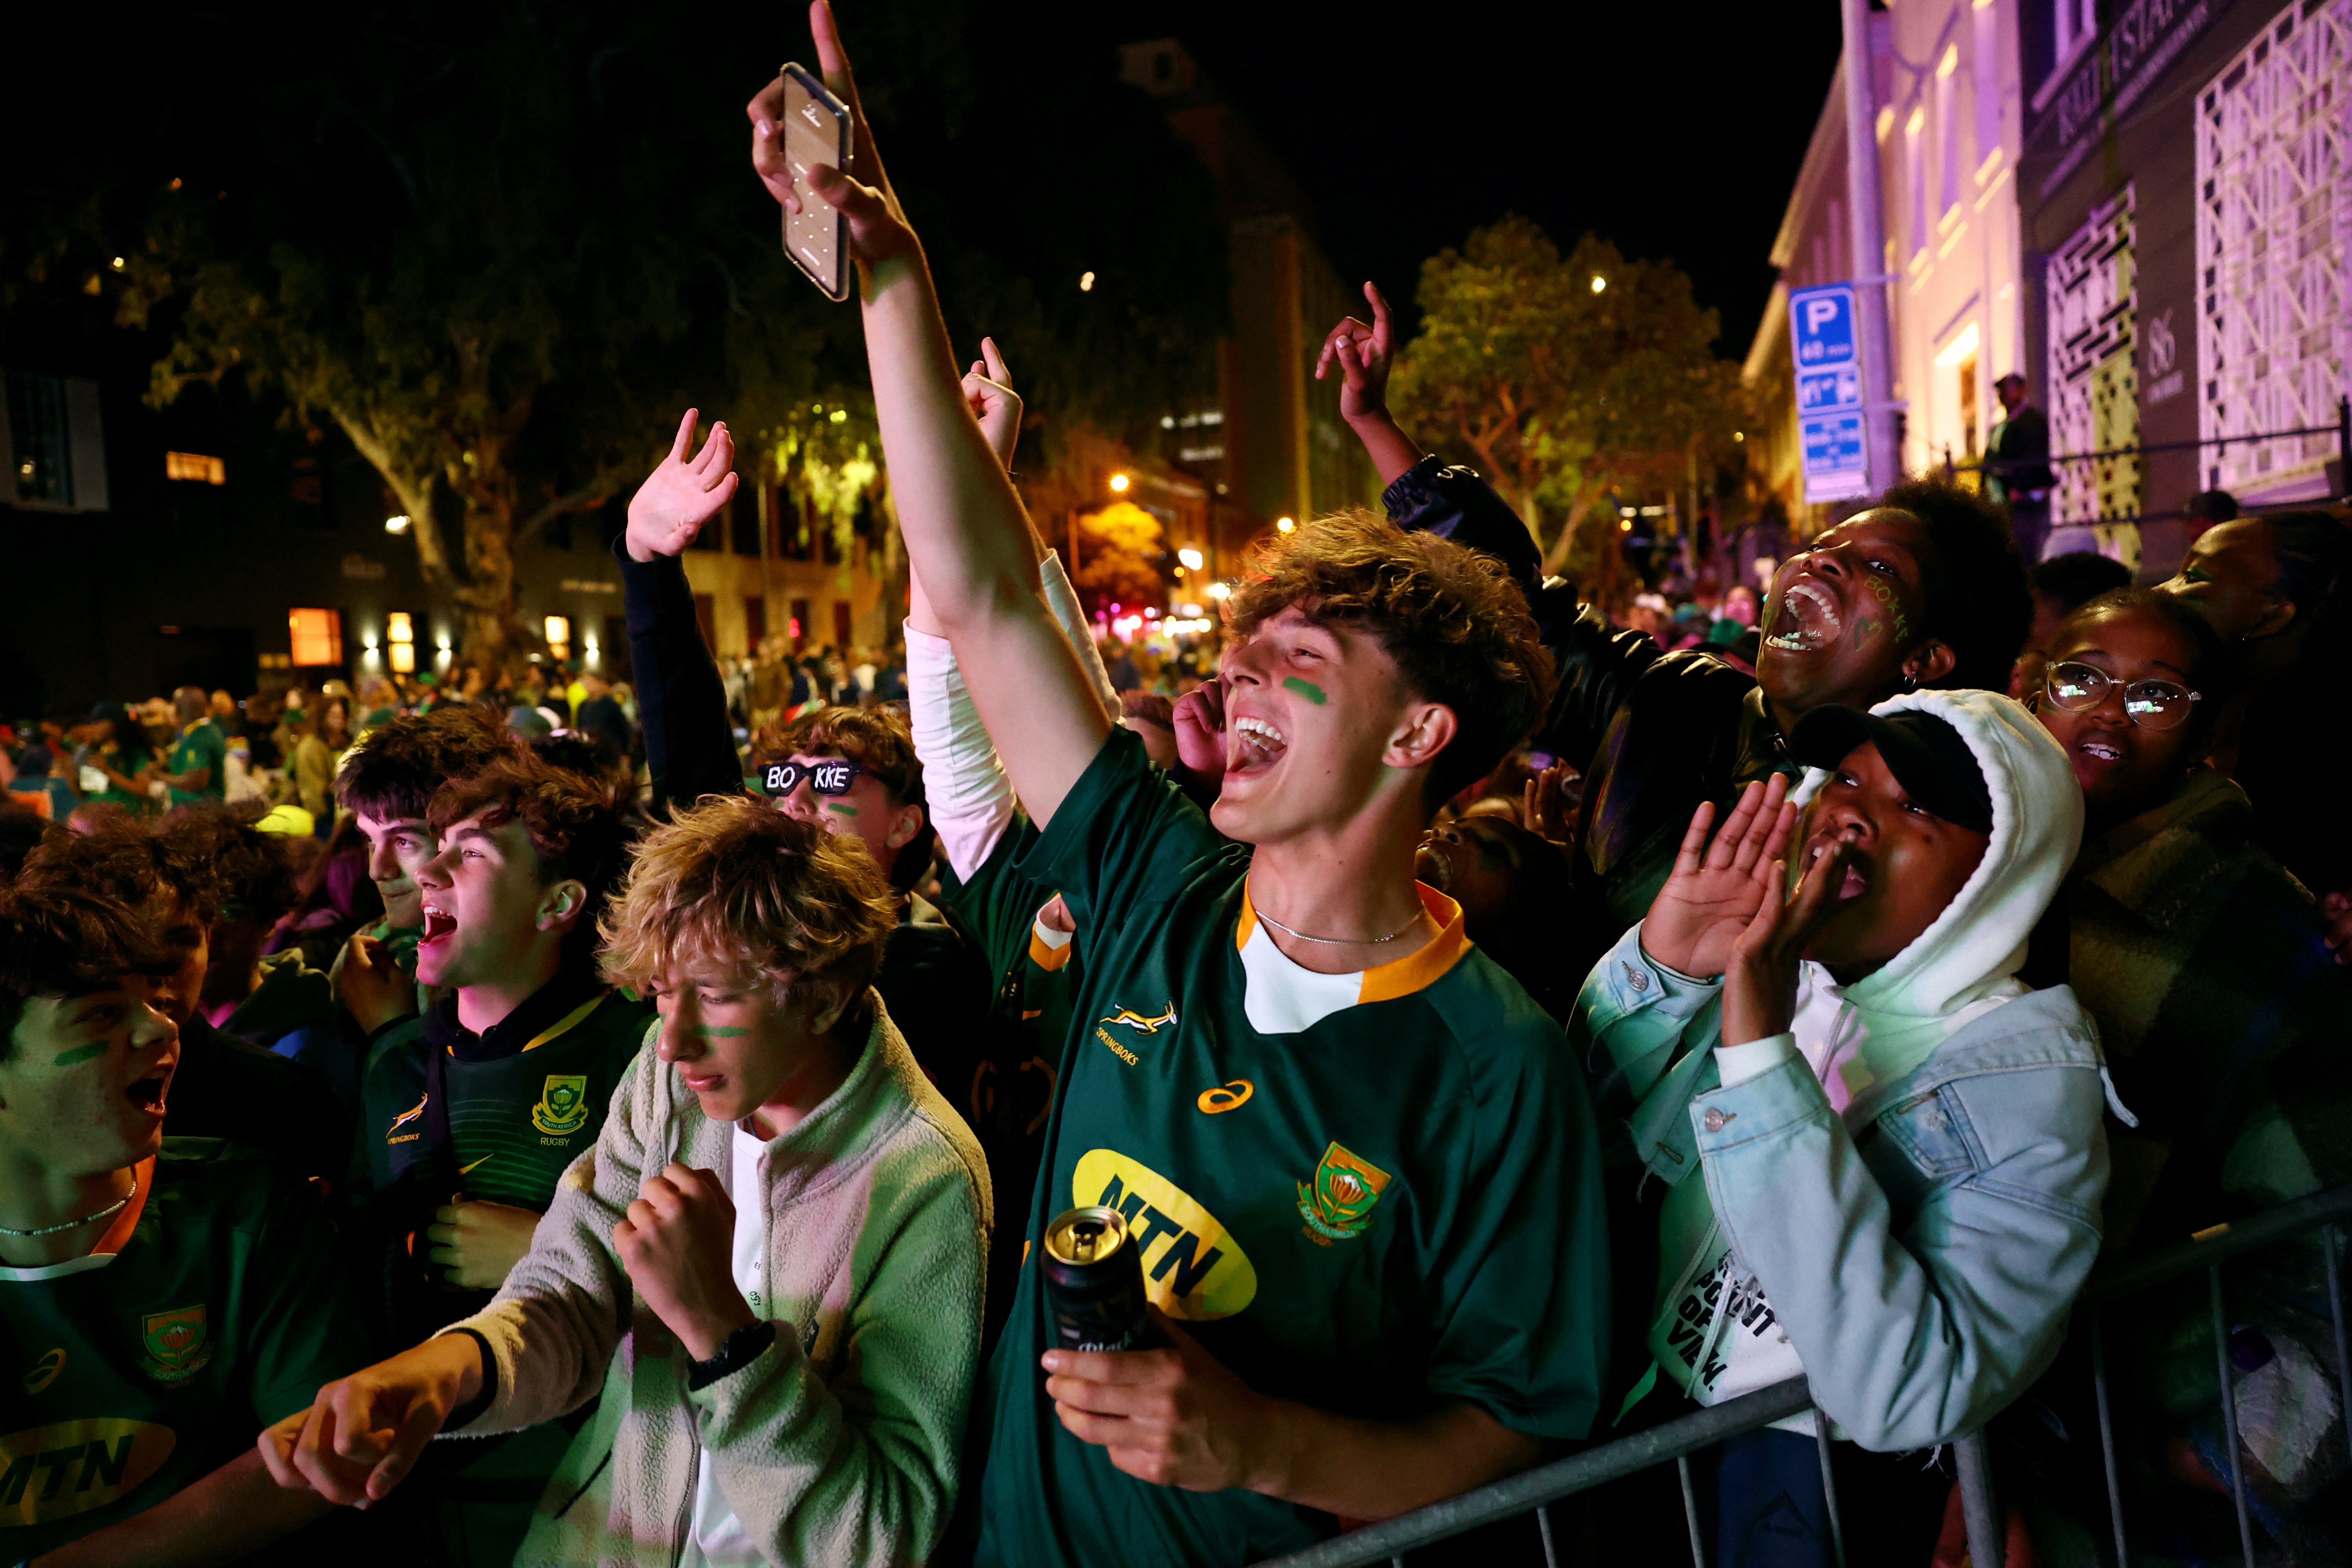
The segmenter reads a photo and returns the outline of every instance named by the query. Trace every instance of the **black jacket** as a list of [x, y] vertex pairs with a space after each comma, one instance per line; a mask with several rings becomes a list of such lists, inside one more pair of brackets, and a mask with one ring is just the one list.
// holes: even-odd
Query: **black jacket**
[[[723, 685], [711, 652], [703, 643], [684, 565], [674, 556], [637, 563], [616, 540], [642, 730], [656, 808], [690, 805], [706, 795], [744, 794], [744, 770], [734, 742]], [[908, 898], [888, 942], [876, 987], [919, 1064], [952, 1100], [961, 1104], [981, 1057], [977, 1024], [986, 1016], [993, 985], [983, 954], [964, 935], [936, 918], [919, 900]]]
[[1612, 629], [1601, 614], [1558, 579], [1540, 580], [1537, 543], [1518, 516], [1474, 470], [1428, 458], [1391, 485], [1382, 497], [1390, 514], [1402, 528], [1436, 533], [1496, 556], [1525, 588], [1559, 679], [1555, 694], [1531, 744], [1583, 770], [1583, 793], [1571, 858], [1577, 885], [1583, 897], [1588, 963], [1647, 912], [1698, 804], [1712, 799], [1722, 812], [1747, 784], [1777, 772], [1798, 773], [1753, 678], [1706, 651], [1665, 652], [1641, 632]]

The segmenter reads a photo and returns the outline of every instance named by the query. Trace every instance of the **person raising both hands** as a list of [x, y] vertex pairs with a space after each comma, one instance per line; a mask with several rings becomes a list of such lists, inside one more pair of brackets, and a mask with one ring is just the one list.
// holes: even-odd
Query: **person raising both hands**
[[[2055, 1353], [2071, 1302], [2096, 1256], [2108, 1154], [2100, 1121], [2105, 1073], [2091, 1021], [2065, 985], [2031, 992], [2016, 978], [2029, 934], [2055, 893], [2082, 832], [2082, 800], [2058, 744], [2011, 698], [1973, 690], [1899, 696], [1865, 713], [1833, 707], [1807, 715], [1790, 738], [1806, 780], [1792, 795], [1781, 778], [1750, 784], [1712, 837], [1713, 805], [1698, 806], [1652, 909], [1590, 973], [1570, 1033], [1593, 1071], [1617, 1089], [1643, 1173], [1664, 1183], [1647, 1372], [1627, 1407], [1664, 1379], [1704, 1405], [1805, 1375], [1836, 1436], [1846, 1550], [1853, 1562], [1923, 1561], [1932, 1552], [1948, 1478], [1856, 1454], [1927, 1448], [1974, 1429], [2031, 1384]], [[1811, 1414], [1733, 1439], [1721, 1456], [1718, 1563], [1803, 1562], [1762, 1549], [1802, 1524], [1821, 1563], [1832, 1559]]]
[[1118, 1353], [1057, 1350], [1036, 1269], [1024, 1269], [1002, 1345], [982, 1484], [980, 1563], [1244, 1562], [1312, 1543], [1348, 1517], [1382, 1518], [1513, 1472], [1591, 1427], [1604, 1352], [1606, 1272], [1591, 1114], [1556, 1026], [1462, 934], [1459, 908], [1412, 879], [1413, 855], [1433, 807], [1505, 755], [1540, 713], [1549, 675], [1517, 588], [1475, 552], [1360, 515], [1307, 521], [1271, 550], [1233, 605], [1219, 726], [1225, 763], [1216, 805], [1205, 815], [1114, 724], [1038, 595], [1037, 558], [1024, 510], [966, 401], [921, 247], [888, 183], [827, 5], [810, 13], [826, 82], [854, 110], [857, 179], [819, 164], [797, 179], [782, 157], [780, 87], [751, 101], [754, 169], [788, 209], [821, 200], [843, 213], [857, 268], [878, 419], [912, 568], [1037, 837], [1024, 867], [1060, 891], [1089, 950], [1025, 1233], [1034, 1243], [1061, 1208], [1107, 1203], [1129, 1213], [1163, 1348]]

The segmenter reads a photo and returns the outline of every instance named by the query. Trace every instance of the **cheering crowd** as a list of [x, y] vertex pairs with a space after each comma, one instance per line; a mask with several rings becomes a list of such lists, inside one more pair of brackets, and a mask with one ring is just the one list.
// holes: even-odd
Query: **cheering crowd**
[[[1386, 307], [1333, 329], [1320, 364], [1386, 484], [1386, 513], [1326, 516], [1267, 541], [1228, 601], [1222, 664], [1177, 696], [1116, 680], [1007, 473], [1022, 405], [994, 342], [960, 371], [924, 254], [859, 114], [852, 173], [785, 162], [775, 86], [751, 101], [754, 171], [788, 213], [819, 203], [845, 216], [895, 505], [914, 572], [903, 658], [724, 670], [703, 642], [680, 556], [736, 488], [730, 433], [688, 410], [618, 541], [634, 686], [539, 677], [320, 692], [281, 717], [187, 688], [152, 729], [119, 707], [16, 750], [0, 863], [0, 1305], [21, 1376], [0, 1387], [0, 1559], [48, 1563], [371, 1561], [466, 1563], [1248, 1563], [1495, 1480], [1585, 1445], [1802, 1375], [1828, 1423], [1846, 1561], [1927, 1565], [1958, 1518], [1947, 1444], [2002, 1422], [2015, 1563], [2096, 1532], [2068, 1315], [2096, 1265], [2352, 1177], [2347, 1037], [2352, 852], [2316, 671], [2334, 657], [2352, 537], [2324, 511], [2222, 522], [2156, 588], [2053, 562], [2029, 578], [2004, 514], [1973, 492], [1914, 481], [1811, 539], [1710, 625], [1621, 624], [1540, 567], [1529, 531], [1478, 475], [1435, 460], [1386, 411]], [[2126, 1469], [2189, 1557], [2242, 1466], [2282, 1561], [2342, 1561], [2347, 1468], [2338, 1420], [2316, 1253], [2280, 1266], [2228, 1350], [2294, 1409], [2221, 1438], [2204, 1301], [2156, 1299], [2121, 1355], [2175, 1370], [2123, 1424]], [[1736, 1436], [1694, 1467], [1712, 1560], [1742, 1567], [1833, 1560], [1811, 1415]], [[1120, 1211], [1151, 1303], [1147, 1349], [1079, 1349], [1057, 1338], [1036, 1254], [1053, 1216], [1080, 1205]], [[1577, 1539], [1641, 1561], [1681, 1552], [1680, 1499], [1639, 1479], [1588, 1499]], [[826, 81], [856, 110], [849, 67], [823, 0], [811, 16]]]

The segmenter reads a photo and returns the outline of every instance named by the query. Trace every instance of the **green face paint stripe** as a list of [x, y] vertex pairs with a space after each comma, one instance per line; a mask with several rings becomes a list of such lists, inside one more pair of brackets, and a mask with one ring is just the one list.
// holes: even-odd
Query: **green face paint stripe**
[[845, 816], [854, 817], [858, 815], [856, 807], [835, 801], [828, 801], [825, 807], [829, 810]]
[[689, 1026], [689, 1031], [709, 1037], [721, 1038], [743, 1037], [751, 1033], [749, 1029], [741, 1027], [709, 1026]]
[[1283, 684], [1285, 689], [1295, 692], [1318, 706], [1327, 704], [1328, 696], [1318, 685], [1295, 676], [1286, 679]]
[[104, 1055], [110, 1047], [108, 1042], [101, 1041], [88, 1044], [57, 1054], [53, 1061], [54, 1066], [61, 1068], [75, 1065]]

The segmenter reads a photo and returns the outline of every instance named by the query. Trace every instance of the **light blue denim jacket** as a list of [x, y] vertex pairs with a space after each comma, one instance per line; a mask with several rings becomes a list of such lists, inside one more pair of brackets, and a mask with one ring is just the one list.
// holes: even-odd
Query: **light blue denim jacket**
[[2103, 1125], [2104, 1070], [2093, 1026], [2067, 987], [2024, 994], [1964, 1024], [1909, 1074], [1864, 1089], [1840, 1117], [1801, 1056], [1726, 1089], [1716, 1066], [1720, 984], [1681, 977], [1642, 953], [1638, 925], [1596, 966], [1579, 1000], [1574, 1035], [1591, 1070], [1635, 1101], [1630, 1125], [1642, 1163], [1671, 1185], [1701, 1171], [1738, 1267], [1756, 1276], [1811, 1379], [1817, 1403], [1845, 1434], [1870, 1450], [1895, 1451], [1930, 1446], [1975, 1429], [2033, 1381], [2054, 1355], [2071, 1304], [2099, 1250], [2098, 1208], [2109, 1171]]
[[[1793, 1032], [1747, 1046], [1728, 1088], [1717, 1057], [1719, 983], [1679, 976], [1643, 955], [1637, 925], [1591, 973], [1572, 1026], [1605, 1105], [1629, 1106], [1633, 1142], [1648, 1171], [1676, 1185], [1704, 1170], [1705, 1203], [1685, 1188], [1666, 1205], [1666, 1252], [1651, 1339], [1690, 1364], [1695, 1397], [1725, 1397], [1751, 1372], [1777, 1376], [1784, 1332], [1822, 1406], [1847, 1436], [1879, 1451], [1929, 1446], [1972, 1430], [2029, 1384], [2055, 1353], [2069, 1307], [2095, 1258], [2108, 1163], [2101, 1115], [2106, 1087], [2095, 1026], [2067, 987], [2029, 993], [2014, 979], [2025, 945], [2080, 843], [2082, 799], [2065, 754], [2029, 711], [1995, 692], [1926, 690], [1890, 699], [1873, 712], [1922, 711], [1951, 725], [1969, 747], [1990, 795], [1992, 826], [1979, 865], [1928, 927], [1884, 966], [1845, 986], [1807, 963]], [[1840, 1079], [1854, 1091], [1841, 1115], [1814, 1074], [1848, 1040], [1863, 1070]], [[1727, 1243], [1728, 1266], [1699, 1281], [1710, 1321], [1696, 1341], [1683, 1318], [1694, 1268], [1712, 1269]], [[1707, 1360], [1737, 1299], [1741, 1330], [1717, 1372]], [[1791, 798], [1808, 798], [1827, 775], [1816, 767]], [[1773, 1315], [1766, 1322], [1748, 1275]]]

